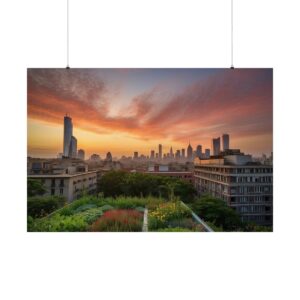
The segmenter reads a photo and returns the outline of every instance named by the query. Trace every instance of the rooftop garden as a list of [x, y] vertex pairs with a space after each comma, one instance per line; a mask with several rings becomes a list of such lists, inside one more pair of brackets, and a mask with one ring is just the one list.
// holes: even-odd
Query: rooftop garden
[[28, 224], [28, 231], [154, 231], [159, 232], [168, 231], [172, 232], [207, 231], [207, 225], [214, 231], [272, 231], [272, 227], [258, 226], [253, 223], [241, 222], [239, 214], [231, 208], [222, 200], [209, 195], [197, 196], [192, 185], [179, 179], [139, 173], [128, 173], [120, 171], [112, 171], [104, 175], [99, 182], [98, 195], [91, 196], [83, 194], [81, 198], [69, 204], [61, 197], [44, 197], [45, 190], [41, 183], [28, 178], [28, 200], [27, 204]]
[[114, 198], [110, 197], [106, 198], [102, 196], [84, 196], [82, 198], [60, 208], [45, 216], [41, 217], [34, 215], [28, 217], [28, 231], [35, 232], [82, 232], [86, 231], [97, 232], [126, 232], [159, 231], [181, 232], [196, 231], [200, 232], [205, 230], [204, 226], [193, 218], [191, 209], [187, 207], [178, 199], [167, 201], [161, 198], [149, 197], [142, 198], [134, 197], [118, 197]]

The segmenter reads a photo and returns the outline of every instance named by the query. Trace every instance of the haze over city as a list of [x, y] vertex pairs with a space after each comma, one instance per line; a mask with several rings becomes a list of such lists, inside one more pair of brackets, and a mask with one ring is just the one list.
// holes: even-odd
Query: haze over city
[[243, 152], [259, 155], [272, 152], [272, 69], [240, 69], [236, 70], [224, 69], [56, 69], [28, 69], [28, 155], [35, 157], [55, 157], [62, 151], [63, 131], [63, 118], [66, 113], [72, 116], [74, 127], [74, 134], [78, 141], [78, 148], [85, 149], [86, 154], [99, 153], [103, 158], [109, 150], [114, 157], [132, 156], [134, 151], [147, 155], [161, 143], [167, 152], [171, 146], [175, 149], [186, 148], [190, 140], [193, 147], [200, 143], [203, 148], [211, 148], [211, 139], [220, 136], [227, 131], [231, 134], [231, 148], [240, 148]]

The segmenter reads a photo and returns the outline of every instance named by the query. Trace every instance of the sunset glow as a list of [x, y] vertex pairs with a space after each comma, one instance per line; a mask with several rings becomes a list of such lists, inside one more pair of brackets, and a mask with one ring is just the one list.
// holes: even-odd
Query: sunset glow
[[186, 148], [190, 140], [194, 149], [199, 143], [205, 148], [211, 147], [211, 138], [220, 136], [224, 133], [230, 133], [231, 148], [240, 148], [243, 152], [258, 155], [272, 152], [272, 69], [101, 69], [28, 69], [28, 155], [35, 157], [55, 157], [63, 148], [63, 118], [66, 113], [72, 117], [75, 135], [78, 141], [78, 149], [83, 148], [88, 156], [96, 152], [103, 158], [109, 150], [114, 157], [132, 156], [134, 151], [147, 155], [153, 150], [157, 151], [157, 144], [163, 144], [163, 151], [168, 152], [171, 146], [175, 149]]

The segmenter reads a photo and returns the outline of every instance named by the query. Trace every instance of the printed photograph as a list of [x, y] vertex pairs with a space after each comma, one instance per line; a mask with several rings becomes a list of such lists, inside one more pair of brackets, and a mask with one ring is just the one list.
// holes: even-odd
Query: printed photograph
[[27, 69], [27, 232], [273, 232], [273, 69], [72, 69]]

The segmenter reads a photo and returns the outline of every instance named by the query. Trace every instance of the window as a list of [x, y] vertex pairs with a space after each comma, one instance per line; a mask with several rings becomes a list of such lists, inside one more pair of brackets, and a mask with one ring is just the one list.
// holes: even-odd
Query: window
[[55, 189], [51, 189], [51, 195], [55, 195]]
[[60, 195], [63, 195], [63, 189], [61, 187], [60, 191]]
[[55, 179], [52, 179], [51, 182], [51, 186], [54, 187], [55, 187]]

